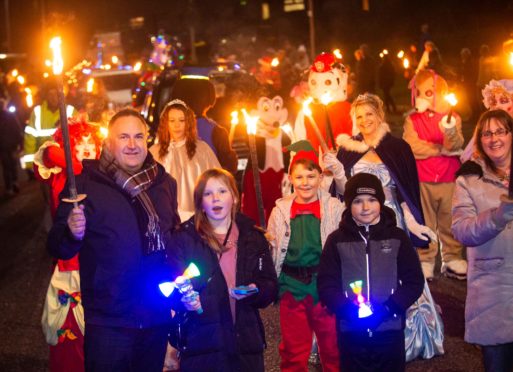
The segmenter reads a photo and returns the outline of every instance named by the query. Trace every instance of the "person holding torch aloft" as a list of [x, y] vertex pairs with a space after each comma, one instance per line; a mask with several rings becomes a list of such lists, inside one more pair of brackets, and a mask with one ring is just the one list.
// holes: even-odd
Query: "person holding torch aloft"
[[[85, 320], [84, 347], [86, 371], [148, 371], [161, 372], [163, 368], [170, 314], [170, 302], [159, 291], [159, 283], [168, 277], [169, 267], [166, 262], [166, 248], [173, 244], [171, 234], [180, 221], [177, 209], [176, 182], [153, 158], [147, 149], [147, 124], [139, 113], [130, 109], [124, 109], [115, 114], [109, 124], [109, 130], [99, 160], [82, 160], [83, 170], [76, 178], [76, 191], [87, 196], [78, 206], [65, 202], [59, 203], [54, 224], [49, 234], [47, 246], [52, 256], [61, 259], [69, 259], [79, 253], [81, 292]], [[60, 195], [68, 196], [68, 189]]]
[[265, 337], [259, 309], [267, 307], [275, 300], [277, 293], [277, 280], [270, 253], [269, 245], [262, 231], [246, 216], [238, 212], [240, 197], [233, 177], [228, 171], [218, 168], [207, 169], [198, 179], [194, 191], [194, 216], [182, 224], [174, 237], [174, 244], [167, 250], [172, 276], [180, 276], [192, 262], [196, 265], [200, 274], [191, 280], [192, 290], [191, 295], [182, 297], [178, 291], [174, 291], [171, 298], [179, 325], [177, 336], [169, 341], [180, 351], [180, 371], [185, 372], [237, 372], [264, 372], [263, 352], [265, 347]]
[[376, 176], [366, 173], [358, 173], [347, 182], [344, 197], [347, 208], [344, 212], [339, 229], [329, 235], [321, 256], [317, 285], [321, 302], [337, 317], [337, 328], [340, 356], [340, 370], [347, 372], [374, 371], [405, 371], [405, 343], [404, 332], [407, 309], [415, 302], [422, 292], [424, 282], [419, 260], [410, 240], [404, 231], [396, 226], [396, 218], [393, 210], [385, 206], [385, 195], [381, 182]]
[[427, 280], [432, 280], [434, 276], [435, 261], [440, 247], [442, 261], [441, 272], [450, 277], [462, 280], [466, 278], [467, 264], [463, 257], [463, 246], [455, 240], [450, 230], [451, 220], [450, 210], [456, 172], [460, 166], [459, 156], [464, 142], [461, 120], [458, 114], [453, 114], [452, 108], [446, 99], [450, 99], [447, 82], [434, 71], [425, 69], [417, 73], [410, 83], [410, 87], [412, 91], [412, 102], [417, 110], [405, 118], [403, 138], [410, 146], [414, 155], [420, 183], [420, 190], [421, 202], [427, 226], [437, 234], [440, 243], [434, 240], [429, 244], [428, 249], [419, 250], [423, 273]]

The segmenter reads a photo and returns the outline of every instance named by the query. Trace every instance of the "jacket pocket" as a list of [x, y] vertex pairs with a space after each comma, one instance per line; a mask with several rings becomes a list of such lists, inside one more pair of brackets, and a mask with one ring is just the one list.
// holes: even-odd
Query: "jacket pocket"
[[121, 288], [121, 284], [125, 279], [119, 273], [98, 267], [96, 270], [94, 277], [94, 307], [99, 310], [107, 314], [114, 315], [127, 315], [123, 313], [129, 310], [129, 302], [130, 295], [122, 293], [124, 292]]
[[494, 257], [492, 258], [484, 258], [476, 259], [474, 262], [474, 266], [477, 270], [484, 271], [494, 271], [498, 269], [502, 266], [504, 265], [504, 258], [500, 257]]

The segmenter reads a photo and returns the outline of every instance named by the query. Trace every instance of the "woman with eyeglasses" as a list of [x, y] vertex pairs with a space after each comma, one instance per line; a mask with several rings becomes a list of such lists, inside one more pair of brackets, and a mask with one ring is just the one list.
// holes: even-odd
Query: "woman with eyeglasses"
[[452, 209], [452, 231], [456, 239], [467, 247], [468, 270], [467, 279], [467, 292], [465, 312], [465, 341], [482, 347], [485, 371], [513, 371], [513, 199], [507, 194], [510, 180], [513, 120], [507, 112], [502, 110], [492, 110], [481, 115], [475, 130], [475, 156], [473, 161], [466, 161], [458, 171]]

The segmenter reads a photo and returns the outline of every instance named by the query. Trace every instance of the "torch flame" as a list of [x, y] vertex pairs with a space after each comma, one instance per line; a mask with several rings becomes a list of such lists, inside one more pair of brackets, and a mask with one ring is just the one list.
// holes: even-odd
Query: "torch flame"
[[404, 52], [403, 50], [400, 50], [397, 55], [398, 58], [401, 59], [403, 58], [405, 53]]
[[277, 67], [279, 64], [279, 59], [276, 57], [274, 57], [271, 62], [271, 66], [273, 67]]
[[244, 108], [241, 110], [244, 116], [246, 122], [247, 130], [248, 135], [256, 135], [257, 127], [257, 123], [259, 119], [259, 117], [254, 117], [250, 116]]
[[101, 126], [99, 129], [100, 133], [103, 138], [106, 138], [108, 135], [108, 128], [106, 127]]
[[387, 49], [383, 49], [382, 53], [385, 55], [388, 55], [389, 53]]
[[328, 103], [331, 103], [332, 99], [330, 92], [325, 92], [321, 97], [321, 99], [320, 100], [322, 104], [326, 106], [330, 104]]
[[94, 84], [94, 78], [90, 78], [87, 82], [86, 90], [88, 93], [92, 93], [93, 92]]
[[303, 102], [302, 106], [302, 110], [304, 114], [305, 115], [309, 117], [312, 115], [312, 112], [310, 108], [309, 109], [309, 104], [314, 100], [312, 99], [314, 98], [310, 97]]
[[231, 125], [233, 125], [234, 126], [239, 124], [239, 120], [238, 111], [232, 111], [230, 115], [231, 117]]
[[17, 78], [17, 80], [20, 85], [24, 85], [25, 83], [25, 79], [22, 75], [18, 75]]
[[340, 49], [335, 49], [333, 52], [333, 54], [336, 58], [341, 60], [343, 57], [342, 53], [341, 53]]
[[290, 136], [292, 133], [292, 128], [290, 124], [288, 123], [286, 123], [282, 125], [281, 128], [286, 134]]
[[29, 108], [33, 106], [33, 98], [31, 89], [28, 87], [24, 89], [26, 94], [26, 103]]
[[53, 54], [53, 71], [54, 75], [59, 75], [62, 73], [63, 69], [63, 63], [61, 47], [62, 42], [60, 37], [55, 37], [51, 40], [50, 45], [51, 50], [52, 48]]
[[142, 63], [140, 62], [136, 62], [136, 63], [133, 68], [134, 71], [140, 71], [142, 66]]
[[404, 58], [403, 61], [403, 66], [406, 70], [407, 69], [410, 67], [410, 63], [408, 59], [409, 58]]
[[452, 106], [450, 107], [454, 107], [458, 102], [458, 101], [455, 94], [454, 93], [450, 93], [446, 95], [445, 94], [444, 99]]

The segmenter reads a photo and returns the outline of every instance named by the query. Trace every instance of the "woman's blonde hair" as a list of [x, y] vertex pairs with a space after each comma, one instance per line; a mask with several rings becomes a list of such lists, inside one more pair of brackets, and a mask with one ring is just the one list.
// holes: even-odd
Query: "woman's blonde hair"
[[235, 222], [235, 216], [239, 207], [239, 194], [234, 177], [226, 170], [218, 168], [211, 168], [202, 173], [197, 180], [194, 190], [194, 205], [195, 213], [194, 218], [195, 228], [198, 233], [216, 253], [220, 254], [226, 250], [226, 247], [219, 243], [214, 233], [213, 229], [203, 208], [203, 195], [208, 181], [213, 178], [218, 180], [228, 187], [232, 196], [233, 200], [231, 215], [232, 222]]
[[162, 158], [169, 153], [169, 145], [171, 141], [171, 136], [168, 117], [170, 110], [178, 110], [183, 112], [185, 117], [185, 142], [188, 158], [191, 159], [195, 155], [197, 142], [198, 141], [196, 123], [194, 113], [183, 101], [176, 99], [168, 103], [164, 108], [160, 116], [159, 126], [157, 132], [157, 136], [160, 147], [159, 157]]
[[385, 121], [384, 105], [382, 100], [376, 95], [369, 93], [360, 94], [353, 102], [351, 108], [350, 113], [354, 123], [356, 123], [355, 116], [356, 109], [361, 106], [366, 106], [364, 105], [370, 106], [377, 116], [381, 123]]

